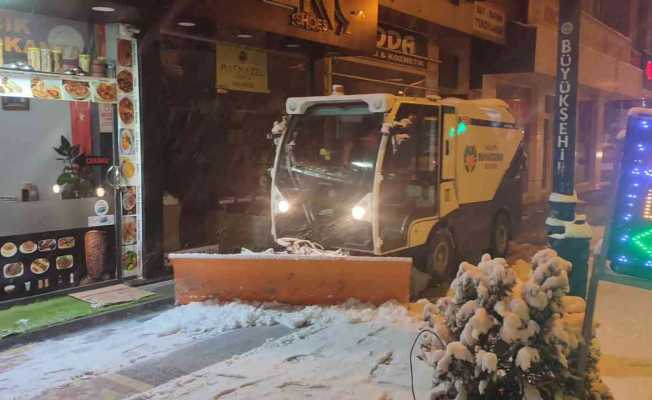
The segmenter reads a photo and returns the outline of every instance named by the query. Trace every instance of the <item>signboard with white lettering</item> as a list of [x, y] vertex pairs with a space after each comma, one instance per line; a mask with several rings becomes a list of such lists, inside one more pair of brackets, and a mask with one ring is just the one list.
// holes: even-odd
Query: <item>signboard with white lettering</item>
[[574, 178], [575, 148], [576, 127], [579, 43], [579, 7], [578, 2], [569, 2], [560, 9], [557, 61], [557, 81], [554, 126], [555, 133], [554, 154], [554, 192], [573, 196]]
[[427, 39], [423, 36], [410, 32], [391, 27], [381, 26], [378, 27], [377, 42], [377, 49], [373, 57], [388, 62], [425, 70], [427, 66]]
[[217, 75], [216, 84], [218, 89], [264, 93], [269, 93], [268, 82], [267, 55], [264, 51], [255, 50], [221, 43], [217, 45]]
[[490, 40], [503, 44], [505, 41], [506, 16], [504, 11], [497, 5], [483, 1], [476, 1], [474, 4], [473, 27], [475, 33]]

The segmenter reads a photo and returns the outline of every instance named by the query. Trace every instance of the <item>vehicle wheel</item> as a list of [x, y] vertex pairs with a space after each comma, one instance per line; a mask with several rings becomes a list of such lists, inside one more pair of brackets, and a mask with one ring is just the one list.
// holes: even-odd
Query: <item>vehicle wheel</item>
[[456, 257], [455, 250], [453, 244], [453, 239], [450, 233], [444, 230], [440, 230], [432, 237], [429, 243], [428, 253], [426, 262], [427, 272], [435, 279], [441, 281], [448, 281], [452, 276], [454, 272]]
[[501, 211], [496, 217], [492, 228], [491, 245], [491, 250], [493, 257], [504, 257], [507, 255], [509, 248], [509, 240], [511, 236], [511, 228], [509, 218], [507, 214]]

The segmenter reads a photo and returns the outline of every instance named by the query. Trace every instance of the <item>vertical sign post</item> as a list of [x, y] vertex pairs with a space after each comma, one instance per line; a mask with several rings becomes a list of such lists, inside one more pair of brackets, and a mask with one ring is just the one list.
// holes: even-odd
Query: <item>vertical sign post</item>
[[572, 262], [573, 267], [570, 277], [571, 295], [586, 297], [589, 248], [591, 233], [585, 217], [575, 213], [578, 200], [574, 188], [575, 147], [577, 124], [577, 100], [580, 32], [580, 0], [560, 0], [559, 14], [557, 64], [557, 78], [554, 127], [555, 134], [553, 168], [553, 192], [550, 197], [550, 215], [546, 222], [550, 243], [560, 256]]

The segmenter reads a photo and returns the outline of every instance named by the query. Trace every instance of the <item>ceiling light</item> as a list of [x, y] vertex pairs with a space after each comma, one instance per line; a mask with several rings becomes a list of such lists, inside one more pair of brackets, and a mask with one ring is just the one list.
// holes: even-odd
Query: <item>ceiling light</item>
[[102, 12], [114, 12], [115, 10], [116, 9], [111, 7], [105, 6], [95, 6], [91, 8], [93, 11]]
[[237, 38], [244, 39], [249, 39], [253, 38], [253, 35], [248, 33], [240, 33], [236, 35]]
[[296, 43], [289, 43], [284, 45], [286, 46], [284, 47], [289, 48], [297, 48], [301, 47], [301, 45]]
[[196, 23], [189, 21], [181, 21], [177, 23], [178, 26], [187, 27], [192, 27], [196, 26]]

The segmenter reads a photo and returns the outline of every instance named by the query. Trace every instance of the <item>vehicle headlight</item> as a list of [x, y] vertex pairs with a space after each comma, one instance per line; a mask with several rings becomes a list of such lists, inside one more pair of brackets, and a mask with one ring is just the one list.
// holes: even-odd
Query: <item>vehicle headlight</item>
[[354, 206], [352, 209], [352, 215], [354, 219], [359, 220], [363, 220], [364, 217], [366, 213], [366, 209], [364, 207], [360, 206]]
[[290, 207], [290, 205], [288, 201], [286, 200], [281, 200], [278, 202], [277, 211], [281, 213], [286, 213], [289, 211]]
[[271, 210], [273, 214], [283, 214], [288, 213], [291, 207], [290, 203], [276, 187], [276, 186], [272, 185], [272, 189], [271, 204], [272, 210]]
[[353, 219], [358, 221], [362, 221], [371, 222], [371, 218], [372, 200], [372, 194], [368, 193], [352, 207], [351, 212]]

